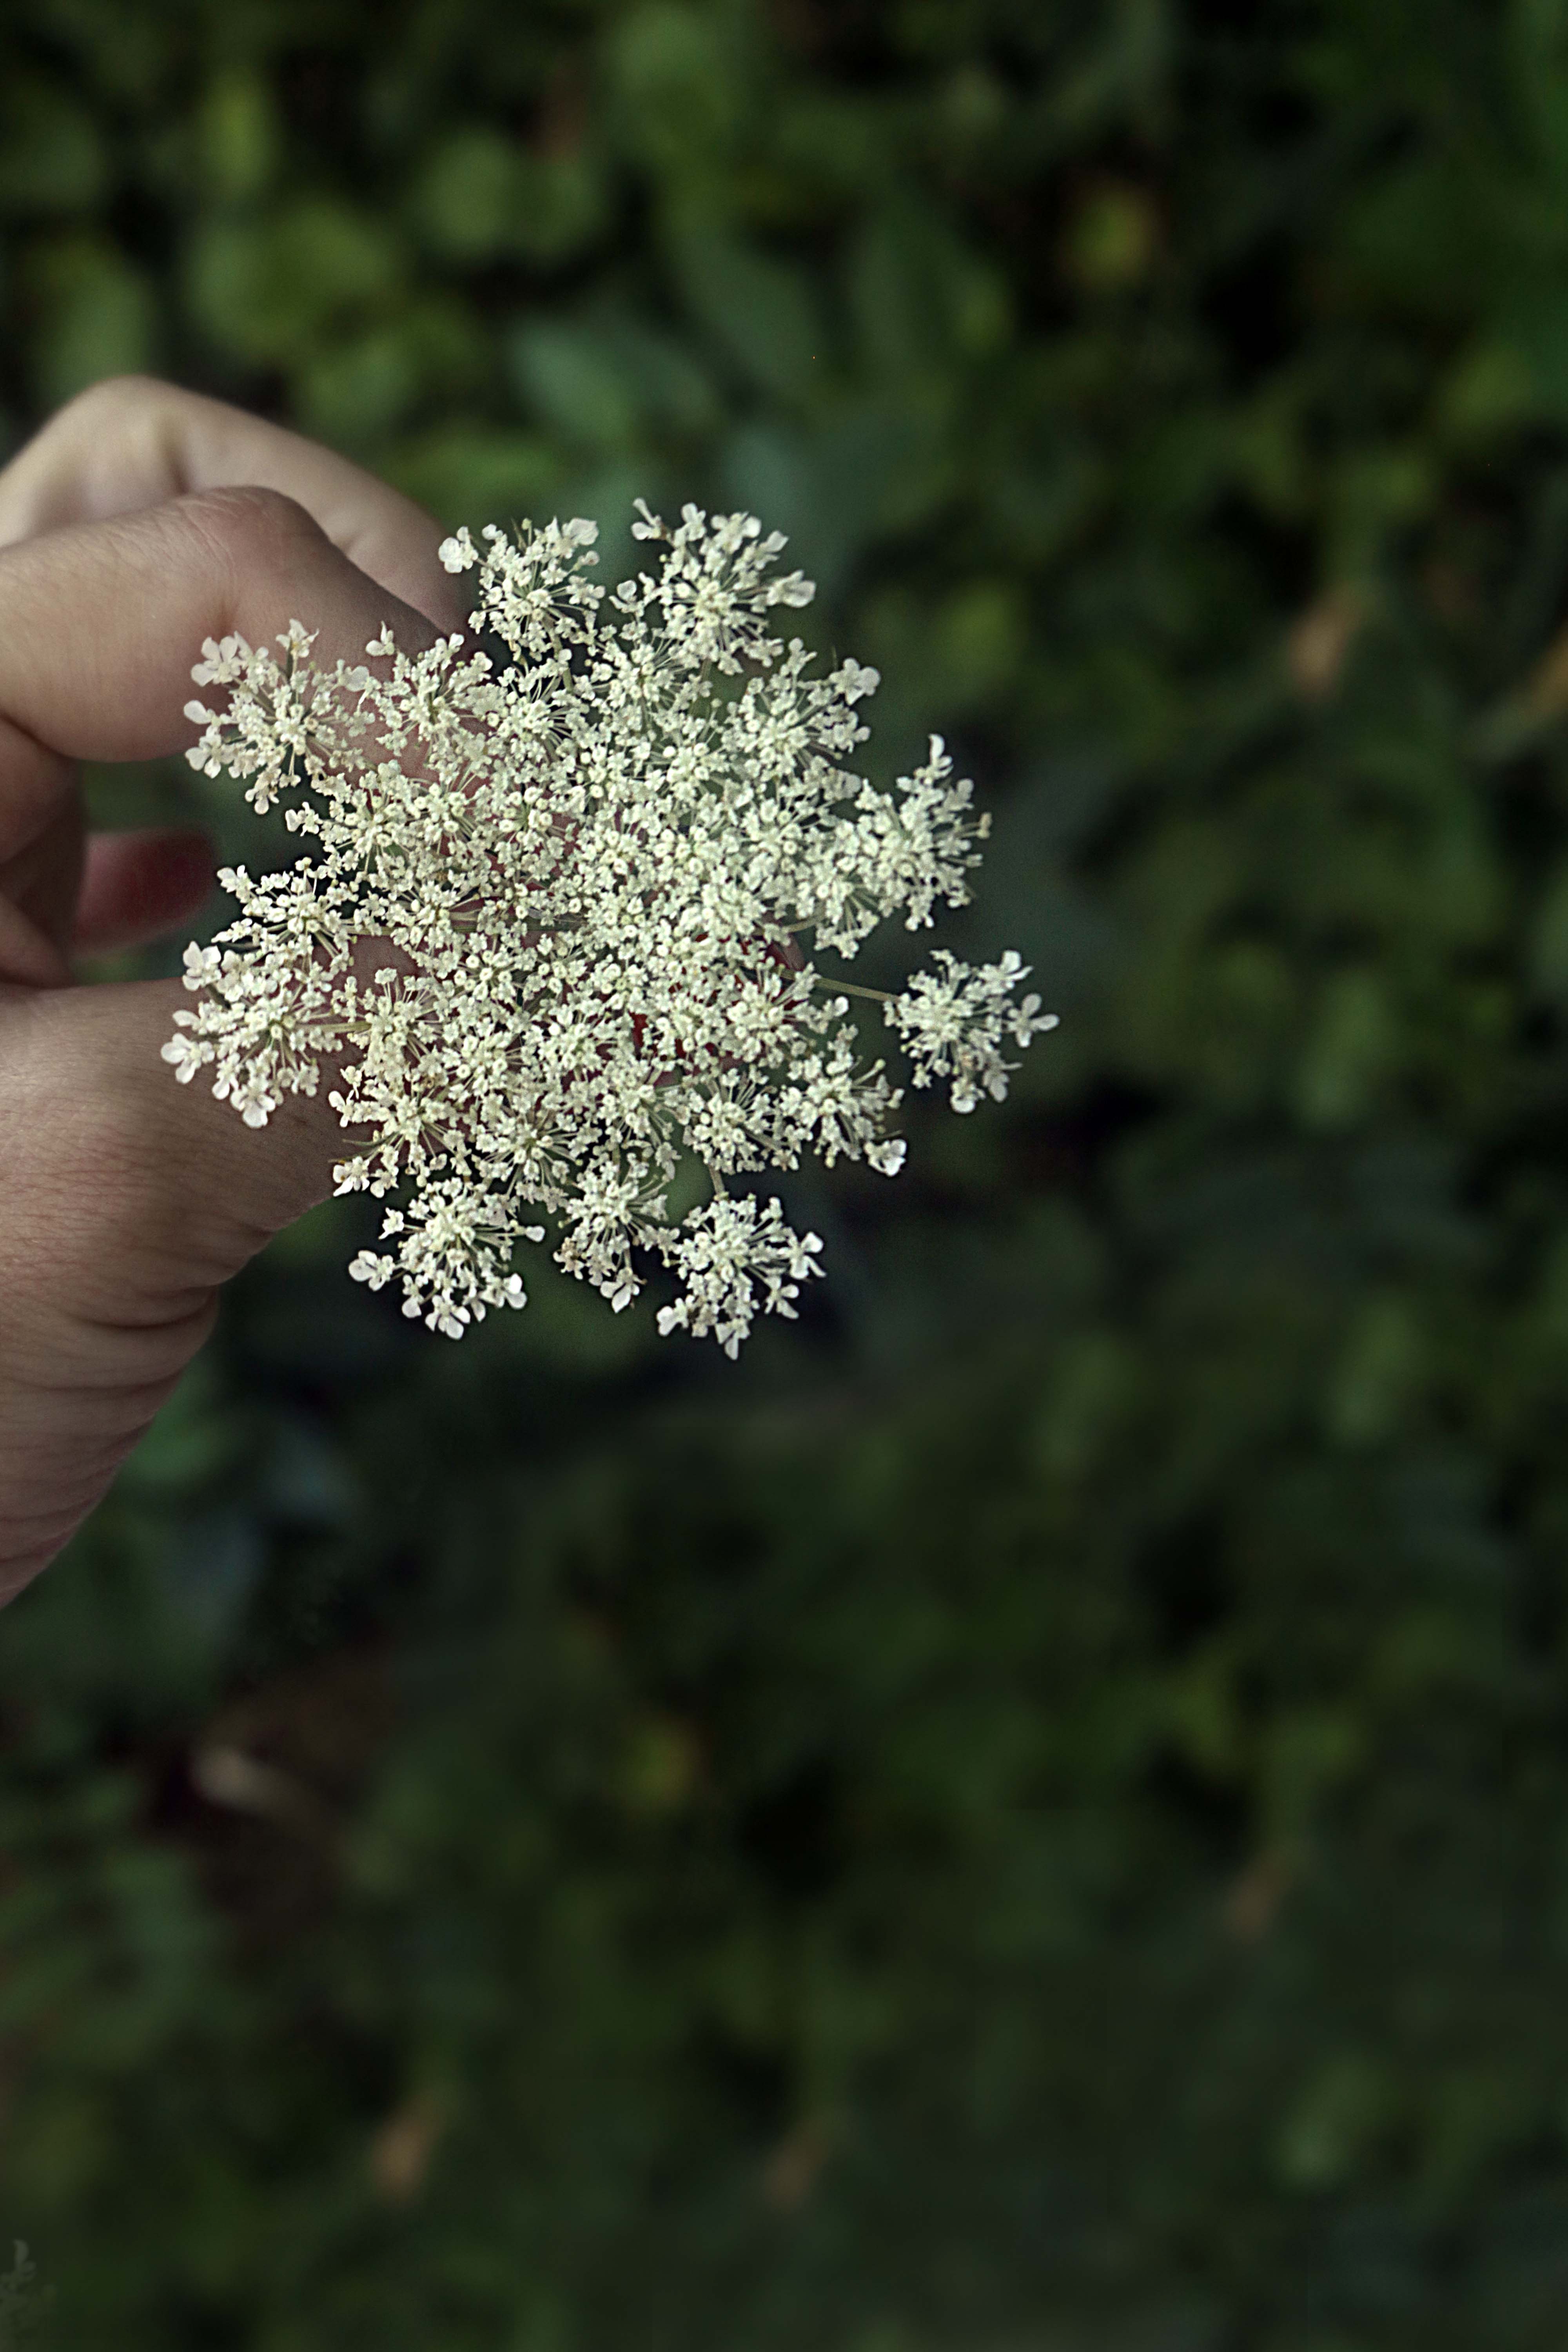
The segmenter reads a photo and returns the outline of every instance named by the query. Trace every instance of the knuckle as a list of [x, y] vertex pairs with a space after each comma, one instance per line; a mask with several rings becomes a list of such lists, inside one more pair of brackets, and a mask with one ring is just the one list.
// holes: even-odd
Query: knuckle
[[58, 412], [51, 421], [51, 427], [72, 432], [84, 432], [90, 428], [94, 433], [106, 426], [111, 418], [117, 425], [129, 414], [151, 405], [167, 391], [150, 376], [127, 373], [100, 379], [74, 394]]
[[205, 489], [186, 494], [173, 502], [173, 512], [212, 558], [234, 578], [286, 574], [291, 572], [304, 551], [320, 546], [324, 535], [305, 508], [285, 493], [267, 487], [246, 485]]
[[84, 388], [68, 404], [66, 412], [84, 415], [105, 410], [112, 411], [146, 404], [167, 398], [170, 388], [146, 373], [129, 372], [105, 377]]

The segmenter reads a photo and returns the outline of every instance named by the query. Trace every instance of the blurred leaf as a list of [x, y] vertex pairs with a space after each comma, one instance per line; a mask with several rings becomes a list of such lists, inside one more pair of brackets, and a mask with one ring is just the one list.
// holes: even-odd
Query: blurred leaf
[[383, 306], [397, 286], [402, 268], [397, 248], [389, 233], [357, 206], [320, 197], [304, 197], [272, 217], [248, 222], [215, 222], [195, 236], [188, 263], [189, 299], [198, 324], [223, 348], [248, 361], [289, 361], [304, 358], [325, 331], [359, 321]]
[[427, 158], [412, 195], [413, 213], [422, 232], [437, 253], [460, 264], [481, 263], [510, 249], [523, 205], [525, 173], [523, 160], [515, 142], [489, 128], [474, 123], [448, 134]]
[[417, 401], [421, 384], [418, 356], [406, 331], [395, 326], [363, 333], [339, 346], [320, 351], [301, 370], [298, 394], [301, 423], [311, 434], [341, 446], [362, 446], [377, 439], [402, 421]]
[[451, 526], [465, 520], [474, 526], [500, 517], [509, 521], [531, 515], [543, 520], [552, 509], [560, 460], [548, 444], [526, 433], [498, 430], [479, 425], [458, 425], [436, 430], [398, 446], [384, 463], [387, 478]]
[[104, 128], [78, 99], [51, 80], [25, 73], [9, 75], [0, 94], [0, 213], [73, 215], [96, 209], [109, 192], [112, 166]]
[[1353, 1444], [1375, 1444], [1393, 1433], [1421, 1382], [1426, 1359], [1419, 1324], [1407, 1300], [1395, 1295], [1372, 1296], [1351, 1331], [1331, 1386], [1326, 1419], [1331, 1434], [1342, 1442]]
[[1371, 2055], [1349, 2052], [1327, 2061], [1304, 2088], [1294, 2109], [1281, 2127], [1276, 2159], [1281, 2178], [1292, 2188], [1310, 2191], [1337, 2186], [1352, 2175], [1372, 2147], [1393, 2110], [1393, 2088], [1383, 2067]]
[[753, 386], [792, 403], [814, 401], [833, 373], [833, 358], [826, 330], [806, 283], [795, 273], [725, 232], [710, 228], [690, 228], [674, 240], [674, 260], [687, 303], [716, 345]]
[[73, 236], [35, 248], [28, 257], [28, 294], [37, 322], [33, 345], [33, 365], [38, 398], [47, 407], [60, 404], [101, 377], [124, 373], [144, 373], [155, 367], [159, 342], [158, 311], [152, 287], [141, 270], [121, 257], [108, 242]]
[[588, 331], [548, 319], [520, 324], [510, 339], [509, 356], [512, 376], [547, 425], [567, 441], [616, 448], [633, 440], [639, 418], [633, 388], [609, 349]]
[[232, 66], [217, 72], [210, 84], [196, 121], [202, 175], [206, 186], [222, 204], [244, 204], [260, 195], [273, 181], [281, 158], [282, 138], [269, 84], [256, 69]]
[[731, 151], [739, 131], [742, 113], [739, 90], [718, 12], [676, 0], [646, 0], [624, 11], [610, 37], [610, 79], [619, 98], [629, 142], [656, 167], [685, 178]]
[[1374, 972], [1351, 970], [1332, 977], [1324, 987], [1298, 1077], [1298, 1097], [1303, 1119], [1310, 1126], [1328, 1128], [1351, 1124], [1370, 1108], [1375, 1091], [1395, 1063], [1400, 1034], [1384, 988]]

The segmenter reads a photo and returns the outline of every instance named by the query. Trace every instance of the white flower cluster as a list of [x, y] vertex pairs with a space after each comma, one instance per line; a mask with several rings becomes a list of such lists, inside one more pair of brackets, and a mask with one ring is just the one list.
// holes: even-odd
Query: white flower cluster
[[[162, 1051], [184, 1082], [211, 1066], [216, 1095], [260, 1127], [288, 1092], [316, 1093], [324, 1056], [342, 1073], [328, 1101], [371, 1140], [335, 1170], [338, 1192], [405, 1192], [350, 1272], [376, 1289], [400, 1275], [406, 1314], [455, 1339], [489, 1307], [525, 1303], [512, 1247], [556, 1222], [559, 1263], [623, 1308], [640, 1289], [639, 1255], [662, 1260], [679, 1286], [658, 1327], [715, 1338], [732, 1358], [759, 1310], [791, 1316], [821, 1244], [727, 1179], [843, 1154], [892, 1175], [905, 1154], [889, 1124], [901, 1095], [858, 1047], [849, 995], [879, 999], [921, 1086], [946, 1079], [957, 1110], [1007, 1087], [1002, 1047], [1050, 1027], [1016, 953], [976, 970], [948, 957], [891, 998], [819, 973], [805, 950], [847, 959], [887, 916], [925, 927], [937, 902], [962, 904], [986, 827], [937, 737], [925, 764], [884, 793], [844, 764], [867, 734], [855, 711], [879, 679], [852, 659], [816, 676], [805, 646], [769, 634], [769, 614], [809, 601], [812, 583], [772, 568], [784, 541], [752, 519], [687, 509], [672, 529], [639, 502], [636, 536], [663, 545], [661, 567], [607, 592], [588, 579], [595, 526], [582, 520], [445, 541], [446, 568], [479, 572], [470, 642], [457, 635], [410, 658], [383, 632], [362, 664], [319, 667], [298, 622], [279, 640], [282, 660], [236, 637], [206, 643], [195, 682], [227, 690], [225, 709], [187, 706], [203, 734], [188, 758], [207, 775], [233, 774], [258, 811], [292, 793], [284, 821], [320, 849], [280, 875], [221, 874], [242, 912], [209, 949], [187, 949], [185, 985], [202, 999]], [[666, 1202], [683, 1161], [706, 1167], [713, 1196], [675, 1224]]]

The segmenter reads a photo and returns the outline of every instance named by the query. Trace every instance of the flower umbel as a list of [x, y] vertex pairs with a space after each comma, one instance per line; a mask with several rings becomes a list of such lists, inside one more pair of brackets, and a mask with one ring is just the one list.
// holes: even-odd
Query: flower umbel
[[[847, 959], [891, 915], [914, 930], [965, 900], [986, 827], [938, 736], [924, 764], [884, 793], [845, 763], [868, 733], [856, 713], [879, 675], [850, 659], [819, 676], [804, 644], [770, 634], [772, 614], [809, 601], [812, 583], [773, 568], [784, 541], [747, 515], [710, 516], [689, 505], [673, 528], [639, 503], [634, 535], [663, 548], [661, 565], [608, 592], [590, 580], [595, 527], [583, 520], [445, 541], [446, 568], [479, 574], [471, 629], [410, 658], [384, 632], [361, 665], [318, 666], [298, 622], [269, 649], [208, 640], [195, 680], [226, 691], [226, 709], [187, 706], [203, 736], [187, 756], [205, 774], [231, 773], [259, 812], [287, 798], [283, 821], [317, 848], [283, 875], [220, 874], [241, 911], [211, 948], [186, 950], [185, 986], [202, 999], [162, 1051], [183, 1083], [210, 1066], [215, 1094], [259, 1128], [289, 1092], [316, 1093], [326, 1056], [342, 1070], [328, 1101], [370, 1140], [335, 1170], [337, 1191], [403, 1196], [349, 1272], [375, 1289], [400, 1276], [406, 1314], [455, 1339], [492, 1307], [526, 1303], [512, 1250], [555, 1223], [558, 1262], [622, 1309], [643, 1286], [638, 1258], [660, 1259], [681, 1286], [658, 1327], [713, 1337], [733, 1358], [758, 1311], [790, 1316], [821, 1244], [789, 1229], [779, 1202], [728, 1191], [729, 1178], [846, 1156], [894, 1174], [905, 1148], [889, 1126], [901, 1092], [859, 1046], [850, 995], [879, 1000], [921, 1087], [946, 1080], [956, 1110], [1007, 1091], [1004, 1047], [1050, 1027], [1016, 953], [974, 969], [944, 953], [893, 997], [819, 973], [810, 954]], [[708, 1168], [713, 1197], [673, 1225], [666, 1202], [679, 1165], [694, 1157]]]

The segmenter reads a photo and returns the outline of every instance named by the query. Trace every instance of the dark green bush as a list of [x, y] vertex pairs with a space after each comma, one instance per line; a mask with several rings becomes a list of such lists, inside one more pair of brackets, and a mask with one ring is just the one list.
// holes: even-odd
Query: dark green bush
[[[71, 2347], [931, 2352], [1555, 2352], [1568, 2326], [1568, 6], [1561, 0], [426, 0], [369, 13], [325, 0], [16, 0], [0, 37], [0, 396], [12, 441], [81, 383], [153, 368], [322, 435], [458, 520], [594, 512], [618, 562], [629, 497], [753, 506], [824, 584], [817, 632], [885, 671], [875, 750], [889, 773], [942, 727], [997, 814], [984, 893], [952, 940], [1026, 950], [1064, 1019], [1001, 1113], [918, 1117], [909, 1174], [795, 1188], [832, 1263], [810, 1319], [729, 1368], [543, 1276], [528, 1313], [448, 1348], [344, 1281], [358, 1204], [330, 1203], [237, 1284], [217, 1338], [69, 1555], [0, 1622], [0, 2242], [28, 2241]], [[91, 777], [102, 816], [195, 807], [231, 849], [253, 835], [185, 773]]]

